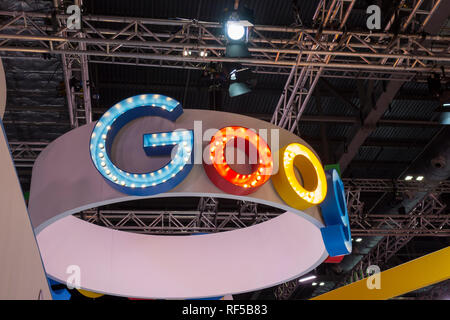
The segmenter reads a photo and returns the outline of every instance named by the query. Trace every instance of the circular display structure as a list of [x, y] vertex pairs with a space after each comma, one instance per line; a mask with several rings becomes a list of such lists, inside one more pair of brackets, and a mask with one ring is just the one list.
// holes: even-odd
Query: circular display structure
[[[70, 275], [67, 270], [80, 269], [79, 280], [81, 289], [98, 293], [145, 299], [183, 299], [221, 296], [257, 290], [276, 285], [298, 277], [314, 269], [328, 257], [333, 244], [342, 241], [330, 232], [345, 223], [346, 207], [342, 218], [330, 226], [318, 205], [300, 210], [285, 202], [276, 190], [273, 176], [247, 193], [234, 194], [225, 191], [212, 182], [204, 168], [203, 161], [197, 162], [194, 155], [210, 148], [211, 138], [204, 138], [202, 131], [213, 128], [238, 127], [269, 131], [265, 141], [267, 149], [262, 149], [266, 168], [272, 168], [271, 155], [279, 151], [280, 147], [296, 143], [306, 147], [317, 157], [308, 144], [296, 135], [261, 120], [234, 114], [207, 110], [182, 110], [179, 104], [161, 95], [141, 95], [119, 102], [121, 107], [129, 106], [132, 117], [126, 121], [125, 113], [117, 114], [115, 121], [111, 108], [107, 117], [111, 117], [111, 123], [93, 123], [74, 129], [52, 142], [39, 156], [34, 165], [30, 192], [29, 211], [46, 271], [50, 277], [65, 284]], [[245, 228], [213, 234], [185, 236], [157, 236], [119, 231], [95, 225], [72, 216], [80, 211], [112, 203], [156, 197], [212, 197], [244, 200], [276, 207], [286, 212], [268, 221]], [[171, 154], [178, 154], [167, 147], [173, 132], [193, 132], [192, 146], [182, 152], [190, 156], [194, 163], [185, 162], [191, 168], [182, 179], [176, 180], [181, 175], [170, 176], [151, 186], [152, 173], [172, 162]], [[185, 140], [174, 139], [170, 148], [184, 147]], [[112, 166], [122, 175], [115, 181], [110, 175]], [[170, 100], [174, 108], [160, 108]], [[274, 158], [273, 173], [278, 169], [278, 160]], [[107, 155], [109, 160], [103, 167], [102, 162]], [[250, 184], [257, 176], [250, 175]], [[197, 129], [199, 120], [203, 129]], [[141, 185], [133, 184], [136, 178]], [[109, 134], [116, 139], [108, 140]], [[95, 131], [105, 129], [108, 133]]]

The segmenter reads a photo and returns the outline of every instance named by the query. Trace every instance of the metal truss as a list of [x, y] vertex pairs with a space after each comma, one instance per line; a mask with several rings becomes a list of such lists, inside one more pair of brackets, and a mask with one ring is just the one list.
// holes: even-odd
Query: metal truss
[[89, 78], [88, 65], [86, 56], [82, 56], [71, 54], [62, 54], [62, 60], [66, 93], [69, 109], [69, 115], [71, 126], [74, 128], [84, 124], [90, 123], [92, 120], [92, 113], [90, 89]]
[[[298, 131], [298, 123], [305, 109], [317, 83], [319, 78], [322, 74], [324, 67], [316, 69], [310, 66], [303, 66], [295, 65], [292, 68], [271, 120], [271, 122], [292, 132]], [[321, 0], [313, 18], [314, 21], [319, 20], [322, 28], [324, 28], [335, 18], [334, 25], [338, 26], [337, 30], [342, 30], [353, 7], [355, 1], [331, 1]], [[316, 38], [331, 44], [328, 50], [332, 51], [334, 50], [345, 51], [345, 46], [343, 46], [346, 40], [336, 36], [334, 38], [324, 34], [318, 34]], [[329, 65], [331, 60], [338, 57], [328, 56], [323, 61], [319, 56], [312, 53], [307, 55], [306, 61], [322, 61]], [[402, 27], [402, 31], [405, 31], [408, 25], [417, 13], [417, 11], [423, 1], [419, 1], [410, 13], [406, 22]], [[372, 53], [378, 52], [366, 42], [361, 37], [357, 37], [358, 41], [365, 44]], [[308, 48], [314, 51], [321, 45], [317, 41]], [[400, 57], [395, 61], [395, 65], [403, 63], [404, 58]], [[389, 60], [384, 58], [379, 61], [380, 65], [385, 65]], [[387, 47], [384, 52], [390, 54], [395, 51], [391, 48]], [[305, 51], [301, 51], [297, 57], [300, 62]], [[392, 23], [392, 19], [385, 30], [387, 32]], [[360, 57], [364, 62], [371, 63], [364, 57]], [[433, 8], [437, 8], [440, 1], [437, 1]], [[298, 39], [303, 42], [302, 33]], [[356, 50], [348, 48], [354, 54]], [[430, 20], [426, 19], [423, 26]], [[403, 51], [404, 55], [409, 51]], [[398, 83], [399, 88], [402, 83]]]
[[[397, 192], [404, 193], [409, 192], [432, 191], [438, 193], [450, 193], [450, 181], [413, 181], [382, 179], [350, 179], [344, 178], [343, 181], [347, 195], [349, 212], [353, 213], [360, 212], [362, 207], [359, 197], [361, 192], [379, 193], [390, 192]], [[21, 166], [32, 167], [39, 153], [48, 146], [49, 142], [10, 141], [9, 143], [11, 152], [16, 166]], [[199, 203], [199, 211], [202, 206], [212, 205], [212, 198], [203, 198], [206, 204]]]
[[[193, 211], [121, 210], [87, 210], [77, 215], [86, 220], [119, 230], [150, 234], [186, 234], [222, 232], [251, 226], [263, 222], [280, 215], [280, 212], [269, 212], [261, 213], [256, 210], [257, 204], [252, 204], [252, 211], [242, 207], [235, 212]], [[362, 219], [356, 216], [350, 216], [353, 237], [354, 236], [450, 236], [450, 216], [446, 214], [422, 215], [416, 214], [407, 216], [393, 215], [370, 215]]]
[[[450, 182], [446, 181], [429, 185], [421, 183], [406, 181], [395, 181], [376, 179], [367, 180], [363, 179], [345, 179], [344, 184], [346, 191], [351, 231], [352, 236], [382, 236], [383, 238], [352, 270], [349, 276], [340, 284], [345, 284], [364, 277], [366, 268], [375, 261], [384, 263], [415, 236], [450, 236], [450, 215], [442, 212], [447, 207], [438, 200], [436, 194], [450, 192]], [[364, 204], [360, 199], [361, 192], [400, 192], [421, 191], [433, 189], [435, 193], [428, 193], [407, 215], [393, 214], [368, 214], [364, 212]], [[299, 279], [294, 279], [276, 287], [274, 291], [276, 299], [286, 300], [292, 295], [299, 285]]]
[[166, 212], [156, 211], [113, 210], [87, 210], [75, 215], [85, 220], [100, 225], [118, 230], [138, 233], [153, 234], [178, 235], [188, 235], [200, 233], [212, 233], [228, 231], [251, 226], [266, 221], [279, 215], [279, 213], [267, 213], [227, 212], [221, 212], [213, 213], [209, 212], [193, 211]]
[[[149, 234], [191, 235], [193, 234], [223, 232], [251, 226], [272, 219], [281, 213], [262, 213], [257, 211], [257, 204], [248, 202], [242, 201], [238, 212], [218, 212], [218, 199], [210, 198], [200, 198], [198, 211], [169, 212], [153, 211], [118, 210], [87, 210], [75, 215], [89, 222], [118, 230]], [[392, 215], [369, 215], [363, 220], [351, 215], [352, 235], [358, 236], [386, 235], [381, 242], [362, 260], [353, 269], [351, 275], [352, 279], [372, 264], [380, 264], [386, 261], [415, 236], [450, 236], [450, 215], [442, 213], [446, 206], [432, 194], [428, 194], [425, 198], [414, 207], [406, 216]], [[298, 279], [294, 279], [275, 287], [274, 294], [277, 299], [288, 299], [298, 286]], [[361, 229], [354, 229], [355, 224]], [[375, 225], [377, 229], [370, 229]]]
[[[351, 230], [352, 236], [427, 236], [442, 236], [446, 237], [450, 236], [450, 215], [446, 214], [441, 215], [430, 215], [424, 216], [414, 215], [410, 216], [390, 215], [371, 215], [363, 218], [356, 216], [350, 216], [351, 226]], [[416, 227], [413, 230], [403, 226], [412, 224]]]
[[[372, 93], [365, 99], [366, 103], [362, 103], [363, 99], [360, 96], [360, 107], [361, 113], [364, 109], [369, 110], [359, 125], [355, 127], [353, 137], [348, 144], [341, 145], [339, 163], [341, 170], [345, 171], [348, 166], [351, 162], [364, 142], [375, 129], [378, 122], [389, 108], [391, 101], [395, 98], [404, 82], [398, 81], [390, 81], [382, 83], [382, 90], [378, 95], [376, 102], [372, 102]], [[450, 8], [449, 2], [440, 0], [426, 2], [425, 4], [423, 0], [415, 0], [414, 2], [407, 3], [403, 0], [398, 5], [398, 9], [392, 16], [384, 31], [389, 31], [393, 25], [395, 19], [399, 19], [397, 11], [403, 9], [412, 3], [407, 19], [403, 21], [395, 21], [401, 24], [400, 33], [410, 28], [412, 32], [423, 33], [426, 31], [433, 34], [437, 34], [441, 25], [448, 17], [444, 15], [437, 13], [440, 9], [443, 12], [448, 12]], [[389, 47], [385, 52], [390, 54], [396, 50], [395, 46], [392, 42]], [[431, 11], [420, 10], [421, 6], [431, 4]], [[399, 57], [394, 64], [401, 64], [405, 61], [403, 57]], [[424, 41], [416, 42], [417, 45], [424, 46]], [[426, 15], [421, 19], [416, 19], [418, 15]], [[387, 62], [387, 59], [382, 59], [381, 63]], [[409, 54], [409, 51], [404, 51], [405, 54]]]
[[[189, 234], [222, 232], [251, 226], [279, 216], [282, 212], [259, 212], [257, 203], [245, 201], [238, 201], [237, 210], [230, 212], [219, 212], [219, 199], [203, 196], [199, 201], [197, 211], [122, 210], [109, 210], [97, 209], [84, 211], [77, 215], [85, 220], [118, 230], [149, 234], [172, 234], [176, 235]], [[359, 192], [348, 191], [348, 203], [352, 235], [357, 236], [400, 236], [404, 237], [421, 236], [450, 236], [450, 216], [441, 212], [445, 207], [435, 196], [431, 194], [423, 200], [407, 215], [384, 214], [386, 215], [362, 214], [363, 203], [359, 199]], [[432, 199], [431, 206], [425, 200]], [[354, 212], [355, 208], [362, 211]], [[431, 213], [425, 210], [433, 210]]]
[[376, 179], [352, 179], [344, 178], [343, 180], [344, 186], [346, 191], [359, 192], [374, 192], [378, 193], [387, 192], [407, 192], [432, 191], [439, 193], [450, 193], [450, 180], [438, 181], [414, 181], [412, 180], [408, 181], [404, 180]]
[[347, 201], [347, 208], [350, 216], [351, 215], [358, 216], [362, 215], [364, 208], [364, 204], [360, 199], [361, 192], [358, 190], [345, 189]]
[[[342, 31], [342, 27], [353, 5], [354, 0], [347, 1], [339, 0], [328, 1], [322, 0], [315, 15], [317, 21], [322, 21], [323, 28], [295, 28], [257, 25], [252, 28], [249, 44], [249, 50], [253, 56], [244, 59], [228, 58], [224, 55], [226, 46], [221, 23], [184, 19], [158, 19], [89, 15], [82, 15], [81, 30], [66, 29], [68, 15], [58, 14], [54, 17], [61, 26], [55, 31], [53, 26], [43, 24], [43, 20], [53, 18], [49, 13], [0, 11], [0, 16], [5, 19], [0, 28], [0, 51], [57, 54], [71, 54], [90, 57], [88, 62], [181, 68], [203, 68], [208, 62], [236, 62], [255, 67], [254, 72], [279, 73], [290, 73], [293, 66], [305, 67], [315, 75], [320, 70], [331, 76], [355, 76], [387, 79], [394, 75], [398, 79], [410, 79], [418, 75], [423, 76], [439, 69], [440, 65], [447, 64], [450, 60], [448, 53], [448, 36], [423, 36], [419, 34], [399, 34], [379, 32]], [[184, 51], [190, 51], [192, 55], [183, 55]], [[433, 47], [428, 43], [433, 40]], [[334, 26], [339, 20], [341, 24]], [[199, 53], [206, 52], [206, 56]], [[352, 69], [355, 73], [349, 73]]]
[[[440, 230], [449, 226], [448, 214], [443, 214], [446, 205], [438, 200], [437, 196], [432, 193], [427, 193], [425, 197], [414, 206], [404, 217], [402, 222], [400, 217], [395, 221], [388, 219], [383, 219], [378, 222], [376, 228], [384, 228], [405, 230], [410, 234], [402, 235], [393, 233], [384, 237], [376, 246], [355, 265], [349, 273], [349, 276], [340, 283], [342, 285], [359, 279], [365, 277], [368, 266], [373, 265], [384, 266], [389, 260], [393, 256], [411, 240], [415, 235], [423, 235], [424, 230], [433, 230], [438, 236]], [[449, 236], [448, 230], [444, 235]], [[438, 219], [432, 223], [432, 219]]]
[[[346, 186], [347, 206], [349, 214], [352, 236], [406, 236], [410, 235], [415, 236], [450, 236], [450, 216], [445, 214], [429, 215], [416, 214], [417, 210], [407, 215], [397, 214], [374, 214], [365, 211], [364, 204], [360, 199], [361, 189], [367, 188], [367, 185], [355, 186], [359, 181], [346, 180]], [[373, 181], [377, 184], [378, 188], [382, 185], [386, 188], [381, 189], [371, 188], [371, 192], [376, 191], [401, 193], [422, 192], [426, 191], [435, 194], [450, 193], [450, 181], [446, 181], [434, 184], [428, 184], [404, 181], [394, 182], [391, 181], [391, 185], [386, 185], [386, 181]], [[400, 184], [399, 188], [394, 187], [395, 184]], [[408, 228], [413, 224], [416, 228]]]
[[285, 300], [289, 299], [292, 294], [297, 288], [299, 285], [299, 278], [297, 278], [281, 284], [277, 286], [274, 290], [274, 295], [277, 300]]
[[[68, 104], [70, 124], [72, 128], [92, 122], [92, 114], [91, 97], [88, 64], [88, 59], [86, 55], [81, 55], [70, 53], [65, 54], [61, 54], [63, 69], [66, 94]], [[86, 43], [80, 42], [68, 42], [63, 45], [63, 48], [70, 51], [75, 50], [86, 50]], [[57, 20], [60, 31], [56, 33], [67, 37], [67, 30], [61, 20]], [[84, 32], [77, 32], [73, 37], [85, 38]], [[77, 0], [74, 2], [78, 5], [82, 5], [82, 0]]]
[[[292, 132], [296, 129], [299, 119], [307, 105], [319, 78], [323, 70], [323, 67], [318, 70], [312, 67], [302, 67], [295, 65], [292, 68], [271, 120], [271, 123], [288, 130]], [[301, 60], [301, 54], [299, 54], [298, 59]]]
[[[316, 68], [311, 65], [303, 66], [297, 64], [292, 66], [291, 71], [279, 100], [272, 118], [271, 123], [293, 132], [297, 129], [297, 125], [307, 105], [317, 83], [323, 71], [324, 67]], [[313, 17], [313, 21], [320, 21], [320, 27], [325, 28], [334, 21], [339, 26], [338, 30], [342, 30], [356, 0], [347, 1], [343, 0], [335, 0], [331, 1], [321, 0]], [[313, 53], [320, 47], [320, 42], [314, 40], [310, 46], [302, 46], [312, 52], [303, 56], [305, 52], [302, 50], [298, 53], [297, 62], [301, 62], [303, 59], [310, 63], [317, 62], [321, 62], [330, 63], [332, 56], [322, 57]], [[327, 49], [331, 51], [337, 46], [336, 41], [340, 38], [325, 34], [318, 33], [315, 39], [319, 39], [323, 42], [330, 42], [331, 46]], [[298, 39], [301, 47], [303, 42], [310, 39], [308, 33], [300, 33]], [[344, 9], [345, 4], [349, 4]]]
[[32, 167], [35, 160], [41, 151], [45, 149], [48, 144], [47, 142], [17, 142], [11, 141], [10, 143], [9, 141], [10, 151], [14, 161], [15, 167]]
[[214, 198], [210, 197], [203, 197], [199, 199], [198, 210], [200, 213], [201, 214], [205, 213], [214, 214], [218, 212], [218, 200]]
[[[425, 76], [450, 63], [448, 43], [450, 37], [440, 36], [425, 36], [417, 34], [403, 34], [342, 31], [356, 0], [321, 0], [313, 18], [320, 26], [316, 28], [291, 28], [271, 26], [253, 26], [248, 47], [252, 57], [244, 59], [227, 58], [225, 54], [226, 42], [223, 36], [221, 23], [184, 19], [174, 20], [82, 15], [80, 31], [67, 28], [68, 15], [62, 14], [53, 15], [45, 13], [0, 11], [0, 17], [4, 17], [4, 22], [0, 27], [0, 51], [62, 55], [70, 120], [73, 127], [92, 121], [88, 63], [128, 64], [133, 65], [201, 69], [211, 62], [236, 62], [253, 67], [254, 72], [289, 74], [288, 82], [271, 121], [294, 132], [311, 95], [319, 76], [358, 78], [388, 79], [402, 81]], [[408, 23], [420, 12], [417, 7], [411, 13]], [[82, 83], [78, 90], [74, 90], [74, 81]], [[436, 1], [430, 16], [441, 2]], [[57, 21], [51, 26], [43, 21]], [[430, 20], [425, 18], [423, 26]]]

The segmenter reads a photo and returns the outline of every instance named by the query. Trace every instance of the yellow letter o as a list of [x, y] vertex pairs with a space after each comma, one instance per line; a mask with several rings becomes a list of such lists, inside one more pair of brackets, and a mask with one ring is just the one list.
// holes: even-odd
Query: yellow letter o
[[[310, 149], [303, 145], [298, 143], [291, 143], [278, 151], [279, 166], [278, 173], [272, 177], [272, 181], [275, 188], [280, 197], [290, 206], [299, 210], [303, 210], [315, 205], [320, 204], [325, 198], [327, 190], [326, 176], [323, 168], [318, 158]], [[295, 171], [295, 167], [299, 172], [304, 185], [302, 185], [296, 176]]]

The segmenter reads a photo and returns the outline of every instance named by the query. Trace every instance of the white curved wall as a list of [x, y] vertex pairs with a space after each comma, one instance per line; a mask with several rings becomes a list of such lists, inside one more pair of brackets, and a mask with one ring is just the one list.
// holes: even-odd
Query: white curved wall
[[13, 163], [0, 119], [0, 300], [25, 299], [35, 300], [38, 299], [51, 299], [51, 296], [42, 262], [25, 204], [23, 195]]

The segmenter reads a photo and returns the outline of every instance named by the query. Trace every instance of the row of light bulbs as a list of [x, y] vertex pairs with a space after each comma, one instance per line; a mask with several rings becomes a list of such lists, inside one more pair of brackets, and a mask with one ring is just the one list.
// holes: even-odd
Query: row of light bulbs
[[[192, 55], [192, 51], [187, 49], [184, 49], [183, 52], [183, 56], [190, 56]], [[207, 57], [208, 53], [207, 51], [199, 51], [199, 56], [202, 57]]]
[[424, 180], [424, 176], [418, 176], [414, 178], [414, 176], [408, 175], [407, 175], [404, 180], [406, 181], [417, 180], [415, 181], [420, 181]]

